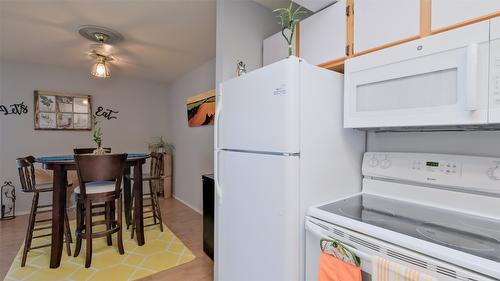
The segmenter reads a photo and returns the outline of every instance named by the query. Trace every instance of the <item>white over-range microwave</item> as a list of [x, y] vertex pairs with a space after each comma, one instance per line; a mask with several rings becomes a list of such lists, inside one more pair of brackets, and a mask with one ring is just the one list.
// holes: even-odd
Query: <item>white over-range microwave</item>
[[390, 130], [449, 129], [500, 129], [500, 17], [420, 39], [347, 60], [345, 66], [344, 127], [350, 128]]

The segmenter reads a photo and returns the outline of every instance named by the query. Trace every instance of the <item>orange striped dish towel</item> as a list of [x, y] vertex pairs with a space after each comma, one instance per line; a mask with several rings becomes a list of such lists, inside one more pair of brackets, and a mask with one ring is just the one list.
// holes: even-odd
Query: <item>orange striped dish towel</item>
[[389, 261], [381, 257], [373, 256], [372, 259], [372, 281], [437, 281], [438, 279], [405, 266]]
[[329, 254], [322, 252], [320, 256], [319, 268], [318, 277], [318, 281], [362, 281], [362, 276], [360, 268], [356, 266], [343, 261]]

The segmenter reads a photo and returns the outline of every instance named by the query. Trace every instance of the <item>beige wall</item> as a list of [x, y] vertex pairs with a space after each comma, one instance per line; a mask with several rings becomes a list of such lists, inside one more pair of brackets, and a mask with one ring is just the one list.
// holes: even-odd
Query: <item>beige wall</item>
[[17, 188], [18, 199], [17, 211], [23, 211], [29, 209], [30, 197], [21, 193], [14, 158], [32, 154], [36, 156], [51, 155], [71, 154], [74, 147], [94, 146], [91, 132], [87, 131], [82, 132], [72, 131], [33, 131], [33, 90], [45, 90], [70, 93], [90, 94], [93, 98], [93, 111], [100, 105], [119, 111], [118, 119], [103, 121], [103, 146], [112, 146], [113, 152], [146, 152], [150, 137], [161, 135], [166, 136], [167, 128], [167, 85], [159, 83], [122, 77], [117, 69], [112, 77], [106, 80], [91, 78], [87, 72], [81, 72], [48, 66], [21, 64], [5, 61], [0, 61], [0, 103], [9, 104], [23, 101], [30, 107], [27, 115], [16, 116], [12, 115], [0, 116], [0, 183], [6, 180], [13, 180]]
[[168, 90], [167, 110], [169, 123], [168, 134], [168, 140], [174, 143], [175, 147], [173, 173], [173, 181], [174, 196], [178, 199], [197, 211], [201, 213], [202, 207], [202, 185], [201, 176], [204, 174], [209, 174], [213, 173], [213, 126], [188, 127], [187, 122], [187, 117], [186, 98], [215, 88], [215, 59], [212, 59], [186, 74], [170, 83]]
[[383, 151], [406, 152], [432, 153], [455, 154], [494, 157], [500, 157], [500, 132], [495, 131], [471, 132], [460, 132], [400, 132], [372, 133], [368, 134], [368, 151]]
[[273, 34], [280, 30], [279, 21], [270, 9], [266, 8], [251, 0], [217, 0], [217, 44], [216, 48], [217, 68], [217, 84], [236, 76], [236, 66], [237, 60], [241, 60], [246, 63], [247, 69], [249, 71], [262, 67], [263, 40]]

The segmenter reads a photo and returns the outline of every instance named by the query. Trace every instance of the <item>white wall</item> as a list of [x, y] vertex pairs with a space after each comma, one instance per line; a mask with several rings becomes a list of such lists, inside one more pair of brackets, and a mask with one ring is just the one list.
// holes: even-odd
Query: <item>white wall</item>
[[217, 44], [216, 48], [217, 68], [217, 73], [216, 77], [217, 85], [221, 82], [236, 76], [236, 66], [237, 60], [241, 60], [246, 63], [247, 69], [249, 71], [262, 67], [263, 40], [273, 34], [280, 30], [276, 16], [271, 10], [262, 6], [251, 0], [217, 0]]
[[500, 132], [488, 131], [482, 132], [402, 132], [380, 133], [370, 133], [368, 136], [368, 151], [383, 151], [406, 152], [421, 152], [434, 153], [457, 154], [500, 157]]
[[167, 109], [169, 122], [168, 133], [168, 140], [175, 145], [173, 172], [173, 193], [176, 198], [197, 211], [201, 213], [202, 207], [202, 183], [201, 176], [204, 174], [209, 174], [213, 173], [213, 133], [214, 127], [210, 125], [197, 127], [188, 127], [186, 102], [187, 98], [202, 92], [214, 89], [215, 85], [215, 59], [212, 59], [186, 74], [170, 83], [168, 89]]
[[13, 180], [17, 188], [18, 199], [17, 211], [28, 210], [31, 198], [21, 193], [15, 163], [15, 158], [30, 155], [34, 156], [72, 154], [73, 147], [94, 147], [91, 131], [34, 131], [33, 126], [34, 115], [33, 110], [33, 90], [44, 90], [68, 93], [92, 94], [94, 113], [99, 105], [119, 111], [117, 119], [102, 122], [103, 136], [103, 145], [112, 147], [113, 152], [147, 152], [147, 143], [152, 136], [166, 135], [167, 129], [167, 85], [159, 83], [141, 80], [137, 80], [121, 76], [117, 70], [110, 79], [99, 79], [90, 77], [88, 72], [78, 72], [57, 67], [14, 63], [6, 61], [0, 61], [0, 102], [6, 105], [23, 101], [29, 106], [29, 114], [20, 116], [10, 115], [6, 116], [0, 115], [0, 183], [6, 180]]

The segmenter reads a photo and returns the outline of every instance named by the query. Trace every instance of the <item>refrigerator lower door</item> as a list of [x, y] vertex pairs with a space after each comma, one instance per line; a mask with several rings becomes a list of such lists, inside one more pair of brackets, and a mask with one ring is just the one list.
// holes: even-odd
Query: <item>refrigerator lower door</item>
[[299, 157], [222, 151], [217, 151], [216, 156], [216, 228], [215, 273], [217, 281], [299, 281], [299, 249], [300, 245], [299, 236], [300, 229], [298, 216], [299, 212]]

